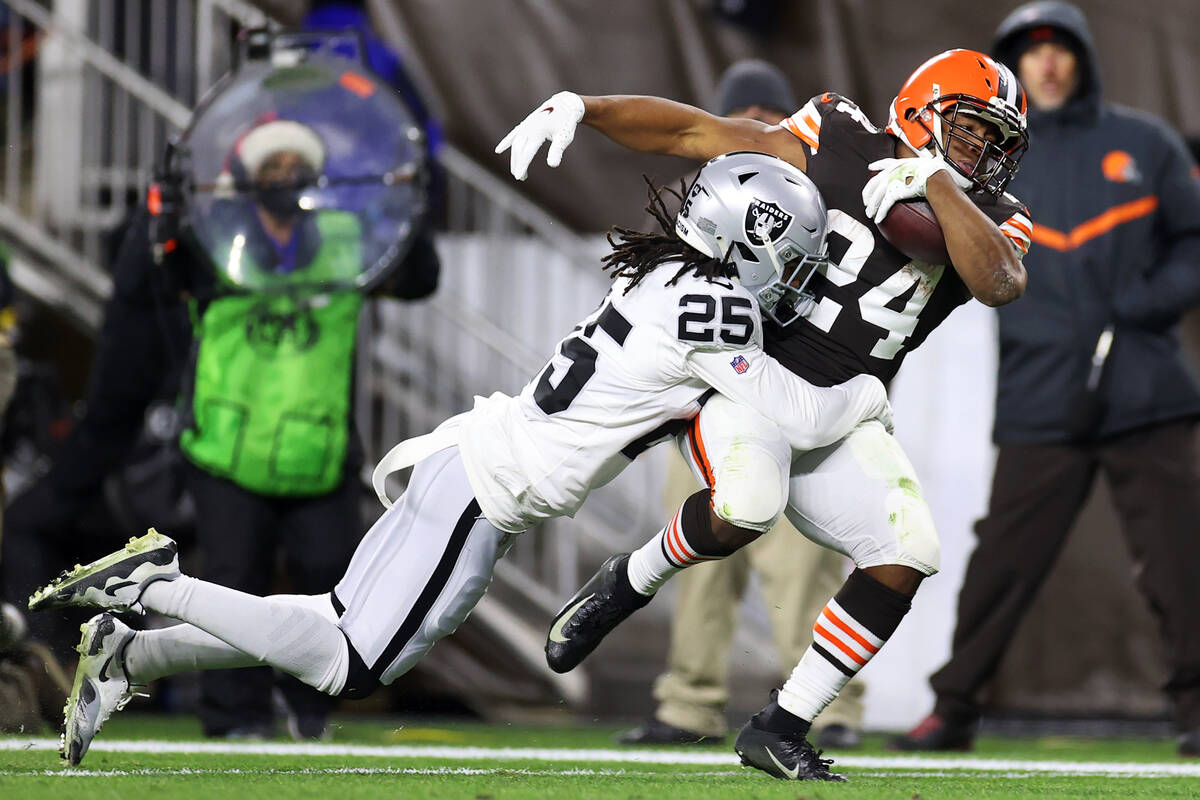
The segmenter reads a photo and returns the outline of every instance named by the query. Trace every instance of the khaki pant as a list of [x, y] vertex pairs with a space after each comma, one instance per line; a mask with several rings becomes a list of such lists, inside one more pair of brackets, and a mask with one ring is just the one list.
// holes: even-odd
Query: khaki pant
[[[659, 703], [655, 716], [664, 723], [712, 737], [726, 734], [724, 709], [729, 697], [730, 652], [741, 599], [746, 589], [751, 568], [758, 574], [767, 606], [775, 644], [786, 678], [812, 640], [812, 625], [818, 614], [843, 583], [848, 561], [841, 555], [812, 543], [783, 519], [771, 531], [724, 560], [694, 566], [672, 579], [677, 592], [666, 672], [657, 679], [653, 695]], [[818, 719], [817, 728], [837, 723], [856, 728], [861, 727], [863, 685], [852, 680]], [[666, 493], [672, 513], [696, 487], [695, 479], [680, 457], [675, 457], [669, 466]]]

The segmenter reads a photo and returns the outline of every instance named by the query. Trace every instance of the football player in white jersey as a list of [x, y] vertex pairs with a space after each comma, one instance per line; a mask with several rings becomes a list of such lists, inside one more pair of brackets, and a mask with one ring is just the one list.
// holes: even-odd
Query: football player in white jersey
[[[80, 662], [67, 706], [62, 756], [77, 764], [105, 719], [127, 702], [135, 686], [177, 671], [270, 664], [329, 694], [358, 698], [406, 673], [439, 639], [455, 630], [486, 591], [495, 566], [516, 534], [548, 518], [574, 514], [592, 489], [612, 479], [641, 451], [687, 425], [714, 389], [775, 421], [792, 447], [807, 450], [839, 440], [865, 420], [891, 425], [884, 385], [871, 375], [831, 388], [816, 388], [762, 351], [762, 314], [785, 322], [803, 300], [802, 286], [824, 259], [825, 208], [817, 190], [799, 170], [770, 155], [740, 153], [716, 158], [701, 171], [701, 194], [725, 210], [720, 226], [682, 210], [676, 236], [661, 201], [657, 202], [662, 234], [622, 232], [606, 262], [616, 281], [604, 302], [561, 342], [549, 364], [516, 398], [494, 393], [426, 435], [398, 444], [376, 469], [375, 485], [380, 494], [386, 473], [416, 464], [407, 490], [365, 535], [343, 579], [328, 595], [256, 597], [180, 574], [175, 542], [153, 530], [118, 552], [65, 574], [30, 598], [31, 610], [86, 604], [111, 611], [152, 610], [185, 623], [161, 630], [135, 632], [107, 612], [83, 625]], [[720, 554], [729, 546], [717, 538], [693, 537], [687, 545], [701, 554]], [[688, 233], [698, 225], [707, 232], [703, 240]]]
[[[547, 162], [556, 167], [580, 122], [635, 150], [704, 159], [726, 150], [749, 149], [771, 152], [806, 172], [828, 204], [829, 257], [807, 286], [812, 296], [796, 322], [784, 328], [768, 324], [764, 348], [781, 363], [817, 385], [830, 386], [864, 373], [890, 380], [904, 357], [958, 306], [973, 298], [995, 307], [1021, 295], [1027, 278], [1021, 262], [1032, 231], [1026, 208], [1004, 190], [1027, 146], [1024, 92], [1010, 70], [982, 53], [951, 49], [924, 62], [899, 88], [886, 127], [876, 127], [855, 103], [831, 91], [816, 96], [780, 125], [720, 117], [657, 97], [555, 95], [518, 125], [496, 149], [511, 148], [511, 171], [520, 180], [543, 142], [550, 141]], [[778, 694], [740, 731], [734, 747], [744, 762], [781, 779], [838, 779], [805, 739], [814, 718], [887, 641], [908, 611], [920, 581], [939, 570], [940, 550], [936, 530], [913, 467], [894, 438], [878, 424], [859, 425], [844, 442], [810, 451], [789, 449], [770, 421], [724, 397], [709, 401], [680, 444], [704, 488], [688, 499], [668, 525], [636, 552], [611, 558], [554, 620], [545, 646], [549, 665], [566, 672], [588, 655], [614, 626], [647, 601], [671, 575], [697, 562], [729, 555], [741, 530], [743, 545], [771, 528], [783, 512], [807, 538], [851, 557], [857, 568], [815, 621], [813, 642]], [[926, 198], [943, 229], [949, 259], [937, 265], [911, 258], [889, 243], [878, 227], [895, 202]], [[688, 546], [695, 537], [729, 543], [729, 552]], [[720, 221], [720, 209], [699, 208], [703, 197], [693, 196], [693, 214]], [[691, 235], [702, 240], [706, 231], [697, 225]], [[631, 590], [642, 597], [623, 605]]]

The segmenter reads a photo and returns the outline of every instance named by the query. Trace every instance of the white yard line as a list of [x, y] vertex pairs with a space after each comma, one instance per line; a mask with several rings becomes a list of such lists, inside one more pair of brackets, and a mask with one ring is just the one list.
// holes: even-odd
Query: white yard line
[[[276, 743], [194, 742], [143, 740], [102, 740], [92, 743], [92, 752], [124, 753], [419, 758], [465, 761], [486, 760], [596, 763], [737, 766], [738, 759], [731, 753], [649, 749], [495, 748], [436, 745], [347, 745], [312, 743]], [[979, 772], [1015, 777], [1050, 774], [1067, 776], [1200, 777], [1200, 763], [1166, 763], [1041, 761], [952, 756], [846, 756], [837, 758], [834, 768], [845, 767], [866, 770], [882, 775], [924, 773], [934, 775]], [[60, 743], [56, 739], [1, 738], [0, 751], [57, 750]], [[138, 769], [126, 772], [48, 771], [44, 774], [71, 775], [143, 774]], [[206, 770], [144, 770], [144, 774], [189, 774]], [[560, 770], [543, 774], [591, 774], [584, 770]], [[0, 774], [43, 774], [39, 772], [0, 770]], [[211, 770], [215, 773], [237, 774], [240, 770]], [[267, 770], [243, 770], [248, 773], [289, 771]], [[339, 769], [312, 771], [333, 774]], [[341, 771], [354, 772], [357, 768], [347, 768]]]
[[[617, 769], [573, 769], [551, 770], [452, 767], [409, 768], [389, 767], [370, 768], [366, 767], [346, 767], [342, 768], [270, 769], [225, 768], [221, 769], [205, 769], [201, 768], [109, 770], [70, 769], [11, 771], [0, 770], [0, 776], [18, 777], [120, 777], [219, 775], [454, 775], [475, 776], [494, 775], [502, 772], [507, 775], [563, 777], [579, 776], [638, 777], [662, 777], [664, 772], [636, 771]], [[688, 773], [689, 777], [737, 776], [745, 773], [738, 771], [703, 771]]]

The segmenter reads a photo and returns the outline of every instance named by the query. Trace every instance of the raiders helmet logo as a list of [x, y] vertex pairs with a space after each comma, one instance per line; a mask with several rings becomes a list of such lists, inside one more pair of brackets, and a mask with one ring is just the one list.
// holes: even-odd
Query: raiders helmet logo
[[773, 243], [779, 239], [788, 228], [794, 217], [773, 202], [765, 202], [756, 198], [751, 203], [747, 210], [744, 222], [745, 232], [749, 241], [753, 244], [762, 245], [769, 241]]

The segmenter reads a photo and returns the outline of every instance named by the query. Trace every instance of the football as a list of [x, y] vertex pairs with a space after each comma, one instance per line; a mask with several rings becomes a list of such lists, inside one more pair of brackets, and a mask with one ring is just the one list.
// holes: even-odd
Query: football
[[946, 247], [944, 234], [934, 211], [926, 200], [914, 199], [895, 203], [878, 227], [886, 240], [908, 257], [931, 264], [950, 264], [950, 259]]

